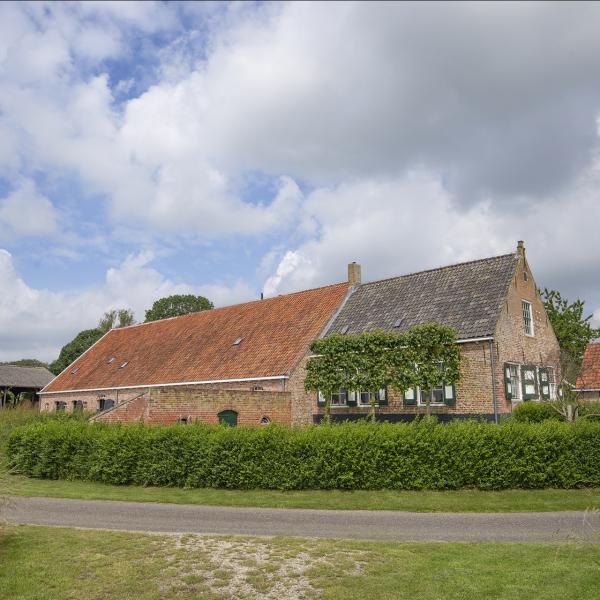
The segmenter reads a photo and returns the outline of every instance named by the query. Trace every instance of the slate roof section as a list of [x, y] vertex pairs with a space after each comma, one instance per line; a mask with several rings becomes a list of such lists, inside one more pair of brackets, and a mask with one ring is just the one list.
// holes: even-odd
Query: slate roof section
[[42, 367], [25, 367], [6, 365], [0, 365], [0, 388], [8, 387], [13, 388], [40, 389], [47, 385], [54, 377], [53, 373]]
[[[169, 319], [112, 330], [102, 338], [42, 391], [47, 392], [137, 386], [281, 376], [288, 375], [308, 348], [311, 341], [319, 336], [346, 295], [349, 284], [342, 283], [311, 290], [206, 311]], [[241, 337], [239, 345], [233, 343]]]
[[576, 383], [576, 388], [582, 390], [600, 390], [600, 342], [595, 342], [588, 345], [584, 354], [581, 371]]
[[462, 263], [383, 280], [362, 284], [354, 290], [327, 331], [327, 336], [333, 332], [342, 333], [357, 334], [379, 329], [389, 331], [405, 331], [418, 324], [429, 322], [436, 322], [456, 328], [458, 340], [492, 336], [494, 332], [502, 302], [505, 298], [518, 262], [518, 254], [512, 253], [505, 255]]

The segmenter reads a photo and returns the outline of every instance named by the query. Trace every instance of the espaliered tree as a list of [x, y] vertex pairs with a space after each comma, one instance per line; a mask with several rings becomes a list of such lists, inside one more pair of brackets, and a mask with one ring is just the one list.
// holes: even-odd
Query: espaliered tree
[[[453, 386], [460, 378], [460, 356], [453, 328], [435, 323], [426, 323], [414, 327], [407, 332], [397, 333], [377, 331], [356, 335], [333, 334], [328, 337], [314, 341], [311, 345], [312, 355], [308, 360], [305, 390], [321, 392], [325, 395], [326, 421], [329, 421], [331, 394], [342, 388], [357, 391], [374, 391], [389, 387], [403, 393], [410, 388], [430, 389], [442, 383]], [[370, 415], [374, 418], [374, 398]]]

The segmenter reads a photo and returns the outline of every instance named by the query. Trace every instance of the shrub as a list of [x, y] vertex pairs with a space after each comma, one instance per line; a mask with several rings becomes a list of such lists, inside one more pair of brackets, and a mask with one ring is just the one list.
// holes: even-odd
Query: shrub
[[547, 420], [564, 420], [564, 417], [557, 412], [552, 406], [551, 404], [544, 402], [529, 402], [521, 402], [513, 411], [512, 418], [514, 421], [528, 423], [538, 423]]
[[197, 424], [188, 426], [113, 425], [62, 420], [34, 422], [14, 430], [9, 436], [8, 453], [12, 471], [36, 477], [90, 480], [118, 484], [249, 489], [450, 489], [469, 488], [490, 489], [600, 486], [600, 423], [584, 422], [572, 424], [549, 420], [539, 423], [522, 423], [511, 421], [498, 425], [474, 421], [455, 421], [444, 425], [428, 420], [396, 425], [364, 422], [290, 429], [276, 426], [260, 428], [230, 428]]

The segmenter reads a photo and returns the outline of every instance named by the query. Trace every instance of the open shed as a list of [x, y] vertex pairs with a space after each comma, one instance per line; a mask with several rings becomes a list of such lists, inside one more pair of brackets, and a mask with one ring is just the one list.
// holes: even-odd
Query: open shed
[[9, 390], [16, 396], [23, 392], [27, 392], [32, 393], [32, 397], [37, 403], [38, 399], [37, 393], [54, 378], [53, 373], [42, 367], [25, 367], [6, 365], [0, 365], [0, 408], [5, 406]]

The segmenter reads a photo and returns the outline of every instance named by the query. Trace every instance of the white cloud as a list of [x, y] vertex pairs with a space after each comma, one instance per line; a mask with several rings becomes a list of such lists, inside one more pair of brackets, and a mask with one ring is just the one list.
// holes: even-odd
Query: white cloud
[[61, 347], [72, 338], [78, 331], [96, 326], [99, 319], [106, 310], [125, 307], [133, 309], [138, 320], [143, 320], [145, 311], [158, 298], [173, 294], [185, 293], [206, 294], [217, 306], [254, 298], [252, 290], [240, 280], [230, 287], [219, 283], [200, 286], [194, 286], [173, 282], [150, 265], [155, 255], [148, 251], [128, 256], [121, 265], [108, 269], [104, 283], [84, 290], [67, 291], [59, 293], [30, 287], [19, 275], [15, 268], [11, 254], [0, 248], [0, 289], [5, 291], [0, 297], [0, 361], [29, 357], [50, 360], [56, 358]]
[[20, 182], [18, 187], [4, 198], [0, 198], [0, 227], [9, 229], [8, 233], [18, 236], [53, 236], [58, 230], [58, 215], [52, 203], [45, 197], [37, 192], [34, 181], [26, 179]]
[[600, 221], [600, 208], [597, 191], [600, 187], [600, 159], [596, 161], [568, 193], [546, 198], [541, 202], [528, 199], [500, 211], [489, 202], [481, 202], [467, 209], [457, 209], [451, 196], [431, 174], [421, 171], [400, 178], [377, 180], [363, 180], [327, 189], [317, 189], [308, 196], [304, 204], [305, 216], [320, 223], [318, 232], [297, 246], [283, 249], [273, 275], [266, 280], [265, 290], [271, 295], [345, 280], [347, 263], [356, 261], [362, 264], [364, 281], [399, 275], [432, 267], [514, 251], [518, 240], [525, 239], [529, 258], [538, 286], [557, 289], [572, 299], [578, 296], [591, 301], [588, 308], [600, 322], [600, 285], [598, 278], [597, 226]]

